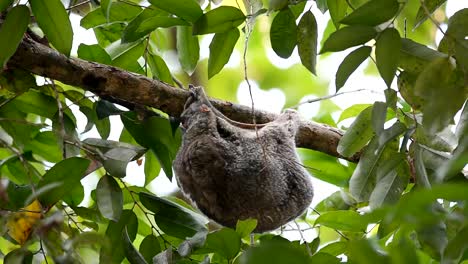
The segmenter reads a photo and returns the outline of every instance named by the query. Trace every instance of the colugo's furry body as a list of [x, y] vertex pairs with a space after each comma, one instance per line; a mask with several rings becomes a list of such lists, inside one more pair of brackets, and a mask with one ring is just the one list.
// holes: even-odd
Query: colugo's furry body
[[301, 165], [295, 150], [295, 135], [298, 128], [299, 116], [295, 111], [288, 110], [282, 114], [275, 120], [262, 126], [257, 132], [253, 129], [242, 128], [225, 117], [210, 104], [201, 87], [192, 88], [193, 96], [186, 104], [185, 109], [181, 116], [182, 124], [186, 129], [181, 147], [174, 162], [174, 168], [181, 190], [192, 199], [200, 210], [209, 217], [224, 226], [235, 227], [238, 220], [253, 218], [259, 220], [255, 232], [261, 232], [273, 230], [294, 219], [305, 211], [311, 202], [313, 195], [312, 187], [309, 175]]

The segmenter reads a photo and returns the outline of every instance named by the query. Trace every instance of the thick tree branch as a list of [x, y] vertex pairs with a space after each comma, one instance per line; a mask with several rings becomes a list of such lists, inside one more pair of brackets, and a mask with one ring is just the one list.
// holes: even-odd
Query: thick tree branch
[[[144, 105], [156, 108], [176, 117], [182, 112], [184, 103], [189, 95], [188, 91], [173, 87], [168, 84], [110, 66], [74, 58], [69, 58], [48, 47], [37, 42], [30, 37], [26, 36], [9, 62], [8, 67], [22, 68], [34, 74], [46, 77], [74, 86], [80, 87], [104, 98], [111, 98], [137, 105]], [[337, 153], [337, 145], [343, 133], [335, 128], [309, 121], [302, 120], [299, 132], [296, 138], [296, 143], [298, 147], [306, 148], [323, 152], [336, 157], [344, 158]], [[250, 107], [213, 99], [212, 104], [231, 119], [247, 123], [252, 120]], [[262, 111], [256, 111], [256, 119], [258, 123], [262, 123], [274, 120], [277, 115]], [[346, 159], [354, 162], [358, 161], [358, 155]]]

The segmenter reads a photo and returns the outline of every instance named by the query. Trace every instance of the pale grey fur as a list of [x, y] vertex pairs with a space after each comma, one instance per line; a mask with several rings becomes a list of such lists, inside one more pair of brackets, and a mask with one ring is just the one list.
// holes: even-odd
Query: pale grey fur
[[310, 177], [300, 163], [295, 148], [294, 138], [298, 128], [299, 117], [296, 111], [288, 110], [281, 114], [277, 119], [258, 128], [258, 138], [255, 129], [242, 128], [228, 119], [215, 109], [209, 102], [201, 87], [192, 88], [193, 97], [189, 99], [181, 116], [182, 124], [186, 130], [183, 137], [183, 142], [174, 162], [174, 168], [181, 190], [192, 199], [200, 210], [209, 217], [224, 226], [235, 227], [237, 221], [254, 217], [258, 222], [255, 232], [262, 232], [274, 230], [301, 215], [307, 208], [311, 202], [313, 193]]

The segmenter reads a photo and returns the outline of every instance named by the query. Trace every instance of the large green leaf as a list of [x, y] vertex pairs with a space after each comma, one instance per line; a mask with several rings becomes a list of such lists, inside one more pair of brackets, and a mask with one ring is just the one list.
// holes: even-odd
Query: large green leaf
[[443, 38], [439, 44], [439, 50], [451, 55], [454, 54], [457, 62], [465, 72], [468, 72], [468, 40], [466, 37], [468, 34], [468, 30], [466, 26], [468, 22], [468, 8], [464, 8], [455, 13], [449, 20], [448, 27]]
[[388, 87], [392, 86], [391, 85], [397, 69], [399, 58], [399, 53], [401, 45], [401, 41], [400, 36], [397, 30], [393, 28], [388, 28], [382, 32], [378, 39], [376, 43], [376, 61], [377, 67], [381, 76], [384, 80]]
[[385, 255], [377, 249], [377, 246], [374, 240], [370, 239], [357, 239], [352, 241], [352, 243], [348, 243], [348, 249], [347, 253], [348, 258], [351, 263], [369, 264], [382, 263], [389, 263], [389, 259], [387, 255]]
[[58, 184], [58, 186], [50, 190], [39, 197], [42, 205], [46, 206], [50, 206], [62, 199], [69, 191], [73, 186], [80, 184], [80, 180], [85, 176], [85, 173], [91, 161], [83, 158], [73, 157], [64, 160], [56, 164], [49, 170], [45, 173], [42, 180], [38, 184], [38, 188], [44, 187], [50, 184]]
[[151, 69], [151, 71], [153, 75], [153, 79], [157, 79], [164, 82], [169, 84], [173, 84], [174, 82], [170, 71], [164, 60], [159, 56], [155, 54], [149, 53], [146, 57], [146, 59]]
[[433, 61], [424, 69], [418, 77], [415, 84], [415, 94], [424, 100], [423, 109], [423, 126], [431, 133], [440, 131], [449, 125], [453, 121], [453, 117], [461, 108], [467, 97], [467, 89], [464, 83], [462, 74], [456, 69], [454, 64], [449, 59], [441, 58]]
[[447, 56], [446, 54], [436, 51], [412, 40], [406, 38], [402, 38], [401, 48], [399, 62], [398, 66], [404, 70], [409, 73], [416, 74], [420, 73], [430, 62], [436, 59], [441, 58], [446, 58]]
[[337, 93], [341, 87], [343, 87], [349, 77], [359, 66], [362, 62], [368, 58], [373, 48], [367, 46], [363, 46], [355, 50], [348, 54], [340, 65], [336, 73], [335, 84]]
[[147, 185], [159, 175], [161, 168], [161, 167], [155, 155], [152, 151], [148, 151], [145, 155], [144, 171], [145, 173], [145, 186]]
[[199, 55], [200, 49], [198, 40], [198, 36], [192, 36], [192, 27], [182, 26], [177, 26], [177, 49], [179, 60], [183, 70], [190, 75], [194, 72], [196, 66], [199, 59]]
[[80, 20], [80, 25], [86, 29], [90, 29], [91, 28], [108, 24], [108, 22], [127, 22], [132, 20], [141, 12], [141, 8], [135, 5], [130, 5], [127, 3], [118, 1], [114, 1], [111, 6], [109, 15], [108, 20], [102, 11], [101, 7], [99, 7], [90, 12], [84, 17]]
[[290, 242], [286, 240], [275, 239], [271, 239], [261, 243], [258, 246], [250, 247], [241, 255], [240, 263], [251, 264], [281, 264], [279, 263], [297, 264], [310, 263], [310, 258], [305, 251], [294, 245]]
[[423, 2], [421, 2], [421, 6], [419, 8], [415, 19], [415, 23], [413, 27], [413, 30], [420, 26], [423, 22], [427, 20], [428, 16], [429, 16], [438, 8], [448, 0], [426, 0]]
[[203, 12], [198, 3], [194, 0], [149, 0], [150, 3], [155, 6], [170, 13], [174, 14], [181, 18], [190, 22], [195, 22], [199, 17], [203, 15]]
[[332, 33], [324, 43], [320, 52], [321, 53], [332, 51], [341, 51], [351, 47], [366, 43], [377, 35], [377, 31], [373, 27], [369, 26], [356, 25], [342, 28]]
[[122, 212], [123, 206], [123, 198], [122, 191], [117, 182], [114, 178], [108, 175], [104, 175], [99, 181], [96, 188], [96, 196], [98, 208], [102, 215], [106, 218], [112, 220], [116, 222], [118, 221]]
[[377, 173], [379, 170], [381, 165], [385, 163], [390, 157], [389, 151], [384, 151], [385, 147], [379, 146], [378, 138], [374, 137], [368, 145], [363, 153], [357, 166], [350, 180], [349, 189], [351, 194], [358, 202], [367, 201], [375, 187], [377, 179]]
[[360, 113], [352, 124], [345, 133], [341, 139], [337, 147], [337, 152], [346, 157], [350, 157], [363, 148], [371, 138], [373, 134], [371, 123], [372, 107], [368, 107]]
[[0, 13], [2, 12], [12, 4], [14, 0], [4, 0], [0, 1]]
[[[126, 228], [128, 236], [128, 240], [133, 241], [136, 236], [138, 228], [138, 219], [134, 212], [130, 210], [124, 210], [118, 222], [110, 221], [107, 227], [105, 234], [109, 240], [109, 241], [112, 246], [112, 253], [111, 257], [112, 259], [112, 263], [121, 263], [125, 256], [126, 246], [126, 242], [122, 241], [122, 233]], [[103, 260], [103, 253], [100, 256], [100, 263], [104, 263]]]
[[222, 229], [208, 234], [206, 241], [205, 247], [219, 254], [228, 260], [231, 260], [239, 253], [241, 245], [241, 237], [237, 232], [232, 229], [228, 228], [224, 228]]
[[29, 10], [26, 6], [22, 5], [17, 5], [9, 11], [7, 15], [0, 28], [0, 39], [3, 39], [5, 41], [0, 41], [0, 66], [2, 70], [9, 59], [15, 52], [18, 46], [21, 41], [29, 23], [30, 17], [29, 19], [30, 14]]
[[127, 230], [126, 226], [122, 232], [122, 237], [124, 245], [124, 250], [125, 256], [130, 263], [133, 264], [144, 264], [148, 263], [143, 256], [134, 246], [131, 239], [130, 238]]
[[368, 223], [365, 220], [364, 222], [362, 216], [358, 212], [347, 210], [340, 210], [336, 211], [331, 211], [322, 213], [315, 221], [315, 225], [323, 225], [331, 228], [340, 230], [344, 231], [359, 232], [365, 232]]
[[205, 226], [206, 222], [201, 215], [199, 215], [177, 204], [150, 194], [141, 192], [139, 196], [141, 203], [149, 210], [153, 212], [156, 223], [161, 230], [168, 235], [182, 239], [185, 239], [192, 236], [201, 231], [207, 231]]
[[275, 17], [272, 22], [270, 30], [270, 39], [271, 45], [273, 49], [277, 55], [283, 58], [288, 58], [292, 53], [297, 42], [297, 29], [294, 16], [292, 12], [289, 8], [280, 11]]
[[348, 7], [348, 5], [346, 1], [338, 0], [327, 0], [326, 2], [330, 15], [332, 21], [336, 29], [339, 29], [340, 25], [340, 21], [345, 17]]
[[29, 2], [37, 22], [47, 37], [50, 42], [57, 50], [69, 57], [72, 46], [73, 38], [73, 32], [67, 12], [60, 0], [30, 0]]
[[410, 175], [409, 166], [404, 155], [398, 152], [394, 152], [389, 160], [378, 170], [377, 175], [377, 183], [369, 199], [369, 206], [374, 209], [386, 204], [393, 204], [397, 202], [401, 196], [402, 193], [408, 184]]
[[122, 38], [122, 42], [129, 42], [138, 40], [142, 37], [147, 35], [158, 28], [166, 28], [175, 26], [180, 25], [188, 26], [190, 24], [184, 20], [175, 17], [161, 16], [154, 16], [141, 21], [134, 29], [133, 27], [131, 31], [126, 28], [123, 33]]
[[112, 62], [111, 58], [107, 52], [100, 46], [97, 44], [92, 45], [80, 44], [77, 51], [79, 59], [80, 58], [86, 60], [110, 65]]
[[151, 234], [147, 236], [146, 236], [141, 243], [139, 249], [145, 260], [149, 263], [151, 263], [154, 256], [160, 252], [161, 252], [161, 246], [157, 237]]
[[317, 50], [317, 37], [318, 39], [317, 30], [317, 23], [315, 17], [311, 11], [307, 11], [302, 17], [298, 25], [297, 30], [298, 35], [297, 38], [298, 52], [302, 63], [311, 73], [316, 74]]
[[208, 61], [208, 78], [210, 78], [217, 74], [224, 66], [229, 60], [230, 57], [240, 35], [238, 28], [234, 28], [224, 33], [216, 33], [209, 47], [210, 51], [210, 55]]
[[125, 127], [139, 144], [152, 150], [156, 156], [166, 175], [170, 180], [172, 177], [172, 162], [180, 145], [181, 137], [180, 130], [173, 136], [169, 120], [158, 117], [152, 117], [142, 122], [138, 122], [134, 113], [128, 113], [121, 116], [121, 119]]
[[245, 16], [242, 11], [234, 7], [230, 6], [221, 6], [208, 12], [202, 16], [194, 23], [193, 28], [193, 34], [198, 35], [212, 33], [222, 33], [230, 30], [237, 27], [245, 21]]
[[398, 0], [371, 0], [361, 6], [355, 10], [350, 14], [341, 20], [340, 23], [344, 24], [353, 25], [362, 25], [375, 26], [387, 21], [391, 19], [397, 13], [399, 8], [399, 4]]

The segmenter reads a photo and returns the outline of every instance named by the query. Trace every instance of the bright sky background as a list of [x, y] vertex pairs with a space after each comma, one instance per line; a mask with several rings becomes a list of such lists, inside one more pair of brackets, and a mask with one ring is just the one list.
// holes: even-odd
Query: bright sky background
[[[349, 79], [346, 84], [340, 91], [347, 91], [365, 88], [365, 91], [338, 96], [331, 100], [343, 109], [358, 103], [372, 103], [377, 100], [385, 100], [382, 90], [383, 82], [379, 76], [370, 76], [363, 73], [367, 63], [363, 63]], [[279, 88], [274, 88], [267, 91], [260, 89], [256, 83], [252, 81], [252, 90], [256, 108], [279, 113], [282, 109], [286, 101], [285, 95]], [[330, 80], [329, 95], [335, 92], [334, 79], [336, 67], [348, 53], [342, 52], [338, 54], [331, 54], [324, 59], [320, 56], [318, 62], [318, 74], [321, 78]], [[96, 44], [97, 42], [92, 31], [80, 28], [80, 17], [72, 14], [71, 19], [75, 35], [72, 54], [76, 54], [79, 43], [90, 44]], [[166, 178], [162, 169], [161, 174], [148, 186], [150, 190], [161, 196], [170, 194], [178, 188], [175, 179], [171, 182]], [[135, 161], [127, 166], [127, 176], [124, 180], [132, 184], [140, 186], [144, 185], [144, 165], [138, 166]], [[312, 205], [316, 204], [338, 189], [337, 187], [317, 179], [313, 178], [315, 196]], [[297, 53], [297, 47], [290, 59], [283, 59], [277, 56], [270, 47], [264, 47], [268, 57], [278, 68], [287, 68], [301, 61]], [[463, 8], [468, 8], [468, 0], [447, 0], [446, 11], [448, 17], [452, 16], [455, 12]], [[250, 106], [251, 100], [246, 83], [242, 81], [237, 92], [238, 103]], [[323, 33], [329, 16], [328, 12], [323, 15], [315, 6], [312, 10], [317, 20], [319, 38]], [[90, 190], [95, 188], [99, 177], [90, 175], [82, 180], [86, 193], [83, 203], [87, 203]], [[110, 116], [112, 126], [109, 140], [118, 140], [122, 127], [119, 117]], [[313, 104], [302, 105], [298, 110], [304, 118], [309, 119], [318, 113], [318, 104]], [[200, 59], [207, 58], [209, 53], [208, 47], [212, 36], [203, 36], [201, 40]], [[241, 54], [235, 50], [229, 62], [226, 67], [237, 67], [241, 62]], [[82, 131], [86, 124], [86, 117], [78, 111], [74, 111], [78, 121], [78, 129]], [[89, 132], [80, 136], [83, 138], [100, 137], [95, 128]], [[180, 69], [180, 66], [169, 63], [169, 67], [173, 70]], [[303, 97], [303, 101], [317, 97], [313, 94]], [[436, 37], [437, 43], [442, 38], [442, 34], [438, 31]], [[314, 1], [308, 1], [306, 11], [310, 5], [315, 5]], [[444, 30], [447, 25], [441, 25]], [[175, 54], [165, 54], [173, 57]], [[79, 110], [72, 106], [73, 110]]]

